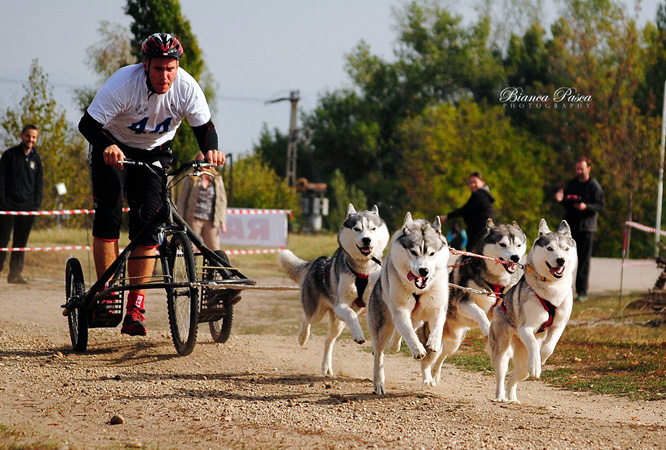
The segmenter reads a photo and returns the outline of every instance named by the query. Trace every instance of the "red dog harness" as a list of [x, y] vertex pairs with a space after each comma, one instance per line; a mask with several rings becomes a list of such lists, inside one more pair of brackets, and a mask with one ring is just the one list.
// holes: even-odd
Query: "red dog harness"
[[[542, 324], [537, 333], [541, 333], [551, 326], [553, 322], [557, 307], [551, 304], [551, 303], [534, 292], [535, 296], [536, 295], [545, 311], [548, 313], [548, 319]], [[506, 305], [501, 302], [500, 307], [505, 314], [507, 313]]]

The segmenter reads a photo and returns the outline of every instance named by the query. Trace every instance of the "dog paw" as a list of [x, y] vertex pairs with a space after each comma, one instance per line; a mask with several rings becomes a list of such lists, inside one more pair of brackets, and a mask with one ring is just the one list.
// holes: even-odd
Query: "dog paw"
[[423, 384], [430, 387], [435, 387], [437, 384], [436, 380], [431, 377], [430, 379], [425, 379], [423, 380]]
[[384, 385], [380, 383], [376, 383], [374, 387], [374, 392], [372, 392], [376, 395], [385, 395], [386, 393]]
[[324, 365], [322, 367], [322, 375], [325, 377], [333, 377], [334, 375], [333, 371], [332, 366]]
[[441, 339], [430, 337], [426, 344], [426, 347], [433, 352], [436, 353], [441, 349]]
[[365, 342], [365, 338], [364, 334], [362, 330], [359, 325], [358, 329], [355, 329], [355, 327], [350, 327], [352, 332], [352, 337], [354, 341], [360, 344], [364, 343]]
[[492, 400], [492, 402], [501, 403], [505, 402], [507, 400], [504, 397], [500, 396], [499, 396]]
[[531, 377], [535, 379], [539, 379], [541, 374], [541, 368], [540, 364], [536, 363], [532, 364], [529, 364], [529, 367], [528, 372]]

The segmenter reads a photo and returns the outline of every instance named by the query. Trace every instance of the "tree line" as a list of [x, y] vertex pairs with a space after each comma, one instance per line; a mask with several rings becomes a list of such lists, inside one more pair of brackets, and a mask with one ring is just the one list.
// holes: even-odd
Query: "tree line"
[[[408, 210], [415, 216], [432, 219], [462, 204], [467, 199], [466, 176], [473, 170], [482, 171], [496, 199], [497, 221], [517, 221], [530, 237], [535, 235], [539, 218], [557, 222], [564, 214], [552, 195], [572, 177], [575, 160], [584, 153], [594, 162], [592, 174], [604, 188], [608, 208], [601, 218], [596, 254], [619, 257], [625, 220], [631, 219], [651, 226], [656, 220], [655, 194], [658, 175], [661, 113], [666, 75], [666, 4], [659, 5], [656, 18], [639, 27], [636, 13], [617, 0], [562, 0], [559, 16], [546, 30], [541, 23], [541, 0], [514, 0], [507, 2], [478, 2], [478, 18], [470, 24], [436, 0], [411, 0], [394, 12], [396, 39], [391, 60], [374, 55], [365, 41], [350, 50], [345, 62], [350, 87], [330, 90], [321, 95], [312, 111], [301, 111], [301, 121], [310, 138], [299, 143], [297, 176], [329, 184], [330, 212], [324, 225], [332, 231], [339, 227], [350, 201], [359, 209], [377, 204], [390, 226], [397, 227]], [[86, 143], [57, 107], [39, 62], [34, 60], [24, 97], [18, 106], [0, 113], [2, 139], [6, 146], [13, 145], [23, 123], [35, 123], [41, 130], [39, 147], [46, 169], [45, 209], [55, 208], [54, 184], [67, 179], [87, 180]], [[139, 61], [139, 41], [155, 30], [169, 30], [184, 43], [183, 67], [202, 83], [210, 103], [214, 104], [215, 83], [205, 64], [196, 37], [177, 0], [128, 0], [124, 11], [134, 19], [129, 30], [104, 22], [99, 26], [100, 41], [89, 48], [91, 69], [100, 75], [100, 83], [121, 66]], [[284, 184], [288, 135], [263, 127], [250, 154], [235, 163], [235, 180], [244, 184], [234, 187], [235, 206], [290, 208], [298, 212], [298, 195]], [[89, 182], [68, 183], [67, 208], [91, 207]], [[197, 150], [191, 131], [178, 132], [176, 163], [189, 159]], [[631, 256], [651, 256], [654, 238], [642, 233], [633, 235]], [[79, 89], [77, 95], [83, 112], [99, 86]]]
[[[605, 191], [607, 210], [601, 217], [596, 254], [620, 257], [624, 222], [630, 219], [652, 226], [655, 222], [662, 104], [666, 74], [666, 6], [659, 5], [656, 19], [639, 28], [636, 17], [622, 2], [611, 0], [563, 0], [560, 15], [546, 31], [538, 20], [540, 2], [515, 1], [510, 4], [534, 9], [523, 17], [535, 19], [519, 32], [505, 33], [502, 41], [491, 12], [480, 14], [477, 22], [465, 25], [463, 19], [435, 1], [414, 0], [396, 12], [397, 40], [392, 61], [374, 55], [363, 41], [347, 56], [346, 69], [353, 87], [332, 90], [321, 96], [315, 109], [302, 114], [303, 125], [310, 130], [311, 139], [299, 149], [299, 175], [315, 181], [327, 181], [327, 175], [339, 169], [346, 184], [363, 192], [370, 205], [376, 203], [393, 228], [399, 225], [406, 211], [427, 218], [446, 213], [467, 200], [466, 177], [472, 171], [481, 170], [495, 196], [498, 221], [517, 221], [529, 236], [534, 236], [540, 218], [559, 222], [564, 210], [553, 200], [554, 193], [573, 177], [576, 157], [587, 154], [594, 161], [592, 175], [599, 180]], [[264, 130], [255, 152], [269, 162], [280, 175], [284, 170], [281, 133]], [[653, 236], [634, 233], [631, 256], [652, 256]], [[344, 202], [334, 201], [333, 208], [344, 208]]]

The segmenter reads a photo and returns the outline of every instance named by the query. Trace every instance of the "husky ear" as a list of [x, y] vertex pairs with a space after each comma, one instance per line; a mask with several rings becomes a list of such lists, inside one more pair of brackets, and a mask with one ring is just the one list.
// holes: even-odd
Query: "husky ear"
[[539, 224], [539, 230], [538, 228], [539, 233], [539, 237], [540, 237], [548, 233], [550, 233], [550, 231], [547, 225], [546, 220], [542, 218]]
[[441, 234], [442, 230], [442, 225], [441, 220], [439, 215], [437, 215], [435, 220], [432, 225], [435, 230], [438, 234]]
[[413, 220], [410, 212], [407, 212], [404, 219], [403, 228], [404, 229], [412, 225], [413, 224]]
[[353, 214], [357, 212], [352, 203], [351, 202], [348, 206], [347, 213], [347, 217], [348, 217]]
[[492, 218], [488, 218], [486, 222], [486, 227], [488, 230], [492, 229], [495, 225], [493, 220]]
[[377, 205], [373, 205], [372, 212], [375, 214], [379, 215], [379, 211]]
[[566, 220], [562, 220], [559, 227], [558, 232], [559, 233], [567, 235], [571, 235], [571, 230], [569, 225], [567, 221]]

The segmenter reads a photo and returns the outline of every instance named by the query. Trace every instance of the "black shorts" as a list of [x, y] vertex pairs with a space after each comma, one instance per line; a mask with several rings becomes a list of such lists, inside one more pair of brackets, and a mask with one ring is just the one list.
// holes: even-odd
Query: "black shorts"
[[[166, 209], [161, 205], [162, 193], [166, 185], [166, 177], [156, 177], [145, 168], [127, 165], [122, 169], [105, 164], [103, 158], [103, 149], [93, 148], [89, 155], [89, 164], [93, 195], [95, 214], [92, 233], [95, 238], [110, 241], [119, 240], [123, 202], [126, 194], [129, 208], [129, 236], [130, 240], [134, 239], [144, 226], [157, 214], [164, 213]], [[169, 169], [172, 159], [172, 154], [170, 150], [155, 151], [145, 151], [123, 148], [124, 155], [128, 159], [152, 163], [158, 160], [165, 169]], [[138, 244], [145, 246], [154, 246], [158, 245], [156, 229]]]

